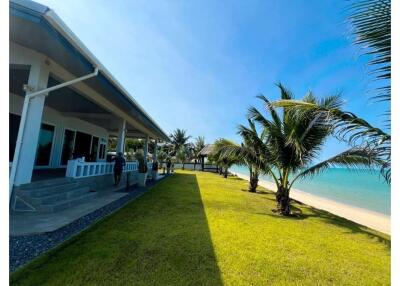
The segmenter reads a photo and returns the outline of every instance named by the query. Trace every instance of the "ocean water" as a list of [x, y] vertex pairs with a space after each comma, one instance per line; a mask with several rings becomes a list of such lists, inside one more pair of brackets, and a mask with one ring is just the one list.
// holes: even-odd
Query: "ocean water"
[[[318, 196], [336, 201], [342, 203], [390, 215], [390, 186], [379, 175], [379, 171], [361, 170], [350, 170], [343, 168], [330, 168], [324, 172], [311, 178], [297, 180], [292, 187], [317, 196]], [[231, 171], [248, 175], [249, 172], [247, 167], [236, 165], [230, 168]], [[261, 175], [259, 178], [267, 181], [273, 181], [269, 176]]]

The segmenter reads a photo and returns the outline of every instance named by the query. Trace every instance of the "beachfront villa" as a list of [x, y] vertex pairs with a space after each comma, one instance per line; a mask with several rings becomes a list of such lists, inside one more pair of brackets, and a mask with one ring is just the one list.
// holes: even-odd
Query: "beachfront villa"
[[[168, 135], [131, 95], [49, 7], [29, 0], [9, 0], [9, 170], [8, 249], [9, 275], [5, 278], [12, 285], [391, 285], [391, 234], [395, 227], [391, 223], [390, 134], [371, 125], [344, 108], [341, 96], [316, 97], [310, 92], [299, 100], [283, 82], [271, 86], [264, 79], [284, 73], [283, 80], [296, 80], [296, 90], [311, 82], [328, 92], [329, 81], [336, 89], [363, 78], [356, 75], [343, 82], [343, 72], [328, 65], [331, 74], [325, 79], [318, 76], [326, 72], [314, 63], [336, 63], [348, 67], [348, 54], [344, 52], [343, 32], [328, 15], [342, 13], [334, 4], [303, 1], [300, 5], [271, 1], [216, 4], [212, 1], [196, 1], [169, 3], [126, 1], [91, 3], [84, 1], [76, 3], [41, 0], [56, 10], [67, 23], [76, 24], [88, 46], [98, 47], [102, 62], [124, 60], [117, 68], [123, 74], [132, 73], [131, 82], [142, 94], [141, 105], [151, 104], [154, 113], [164, 115], [163, 126], [181, 125]], [[344, 146], [326, 146], [331, 137], [340, 134], [342, 124], [347, 131], [360, 124], [363, 142], [380, 142], [377, 146], [384, 154], [341, 140]], [[375, 30], [390, 34], [390, 20], [381, 21], [390, 14], [390, 0], [382, 0], [388, 2], [388, 9], [372, 7], [379, 14], [374, 21], [369, 12], [362, 14]], [[273, 23], [282, 17], [282, 11], [291, 16], [277, 30]], [[256, 90], [263, 91], [256, 104], [248, 95]], [[384, 181], [378, 167], [388, 171]], [[328, 57], [330, 53], [338, 54], [341, 59]], [[116, 42], [125, 49], [113, 49]], [[302, 63], [305, 50], [309, 59]], [[237, 134], [241, 141], [229, 139]], [[350, 95], [359, 93], [358, 87]]]
[[[35, 2], [23, 0], [11, 0], [10, 5], [10, 41], [9, 70], [10, 74], [9, 117], [10, 208], [12, 212], [39, 212], [50, 213], [73, 207], [96, 197], [96, 193], [90, 191], [107, 187], [112, 184], [113, 163], [107, 160], [107, 143], [109, 138], [118, 137], [117, 152], [124, 152], [125, 138], [141, 138], [145, 140], [144, 155], [146, 160], [149, 140], [160, 142], [169, 140], [167, 135], [149, 115], [118, 82], [51, 9]], [[128, 162], [124, 171], [130, 175], [130, 184], [135, 184], [137, 180], [138, 162]], [[151, 161], [147, 173], [151, 177]]]

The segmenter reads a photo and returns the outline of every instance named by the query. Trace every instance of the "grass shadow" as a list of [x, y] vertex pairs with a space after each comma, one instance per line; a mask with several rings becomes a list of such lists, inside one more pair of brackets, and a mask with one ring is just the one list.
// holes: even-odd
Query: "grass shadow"
[[295, 201], [291, 206], [293, 214], [289, 216], [283, 216], [276, 213], [271, 214], [269, 213], [257, 213], [264, 215], [272, 217], [277, 219], [288, 220], [304, 220], [312, 218], [322, 219], [324, 223], [340, 227], [346, 232], [363, 234], [378, 241], [378, 242], [383, 243], [390, 251], [391, 247], [391, 243], [390, 236], [368, 228], [355, 222], [351, 221], [347, 219], [333, 214], [326, 211], [317, 209], [313, 207], [306, 205], [300, 202]]

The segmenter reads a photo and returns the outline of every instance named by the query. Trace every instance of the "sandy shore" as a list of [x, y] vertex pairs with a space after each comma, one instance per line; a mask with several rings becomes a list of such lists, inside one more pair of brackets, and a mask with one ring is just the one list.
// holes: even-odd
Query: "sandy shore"
[[[376, 230], [390, 235], [391, 231], [390, 224], [390, 216], [376, 212], [348, 205], [324, 198], [313, 195], [294, 188], [291, 191], [291, 198], [318, 209], [324, 210], [336, 215], [347, 219]], [[259, 180], [259, 184], [269, 190], [276, 191], [276, 187], [274, 183], [263, 180]], [[230, 171], [239, 177], [248, 181], [249, 177], [246, 175]]]

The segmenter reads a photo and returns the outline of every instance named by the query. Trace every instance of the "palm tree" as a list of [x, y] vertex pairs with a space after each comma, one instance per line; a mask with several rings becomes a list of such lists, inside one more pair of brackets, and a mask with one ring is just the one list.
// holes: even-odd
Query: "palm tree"
[[222, 138], [220, 138], [215, 141], [213, 150], [209, 156], [210, 160], [214, 162], [219, 166], [220, 166], [220, 174], [223, 174], [224, 178], [227, 178], [229, 168], [238, 160], [233, 156], [227, 156], [222, 152], [224, 147], [228, 145], [232, 145], [236, 144], [229, 140]]
[[[162, 150], [160, 150], [157, 155], [157, 158], [160, 163], [161, 163], [160, 166], [164, 166], [164, 164], [166, 160], [168, 155], [167, 154], [167, 153]], [[165, 174], [165, 168], [163, 168], [163, 174]]]
[[171, 140], [171, 142], [173, 145], [173, 152], [176, 153], [180, 147], [187, 147], [189, 143], [188, 141], [191, 137], [190, 135], [186, 135], [186, 130], [180, 129], [179, 128], [175, 130], [174, 131], [170, 136]]
[[[238, 130], [239, 128], [238, 134], [242, 137], [243, 143], [239, 145], [237, 144], [233, 144], [229, 142], [225, 142], [225, 145], [220, 144], [219, 148], [220, 148], [221, 157], [225, 157], [232, 158], [235, 162], [235, 164], [248, 166], [249, 170], [249, 192], [256, 192], [257, 187], [259, 179], [259, 175], [262, 168], [263, 156], [262, 149], [259, 144], [264, 144], [264, 134], [259, 135], [257, 131], [254, 123], [252, 120], [248, 120], [249, 124], [249, 128], [239, 124]], [[259, 140], [254, 140], [255, 137]]]
[[176, 159], [177, 157], [178, 161], [182, 163], [182, 168], [184, 171], [185, 160], [186, 162], [187, 156], [187, 149], [183, 146], [182, 146], [177, 150], [176, 155]]
[[340, 109], [334, 106], [330, 108], [319, 104], [318, 102], [307, 102], [299, 100], [280, 100], [273, 103], [273, 106], [277, 107], [294, 108], [299, 108], [313, 112], [317, 112], [324, 115], [325, 118], [330, 119], [333, 127], [335, 137], [343, 141], [347, 141], [350, 145], [357, 146], [360, 148], [367, 148], [373, 150], [380, 159], [380, 168], [381, 174], [389, 184], [391, 180], [391, 135], [380, 129], [372, 126], [370, 123], [350, 112], [340, 110]]
[[[326, 112], [311, 109], [280, 107], [283, 111], [279, 113], [266, 97], [262, 95], [258, 96], [262, 101], [269, 116], [267, 119], [256, 107], [250, 107], [248, 117], [261, 125], [264, 140], [255, 136], [251, 137], [257, 144], [263, 155], [260, 164], [262, 172], [271, 176], [276, 184], [277, 189], [276, 198], [279, 212], [283, 215], [290, 215], [290, 190], [296, 180], [319, 173], [331, 166], [342, 166], [349, 167], [363, 166], [372, 167], [379, 163], [375, 153], [367, 148], [351, 148], [324, 161], [312, 165], [318, 156], [326, 140], [332, 133], [334, 129], [332, 122]], [[342, 102], [338, 96], [333, 96], [317, 100], [310, 91], [302, 100], [307, 103], [317, 104], [327, 109], [340, 109]], [[278, 84], [282, 100], [293, 100], [293, 94], [281, 84]]]
[[193, 150], [194, 156], [193, 156], [195, 160], [194, 170], [196, 170], [197, 159], [198, 161], [200, 158], [199, 152], [205, 147], [205, 137], [203, 136], [197, 136], [193, 145]]
[[197, 136], [195, 139], [194, 146], [194, 150], [197, 158], [199, 152], [205, 147], [205, 137], [203, 136]]

